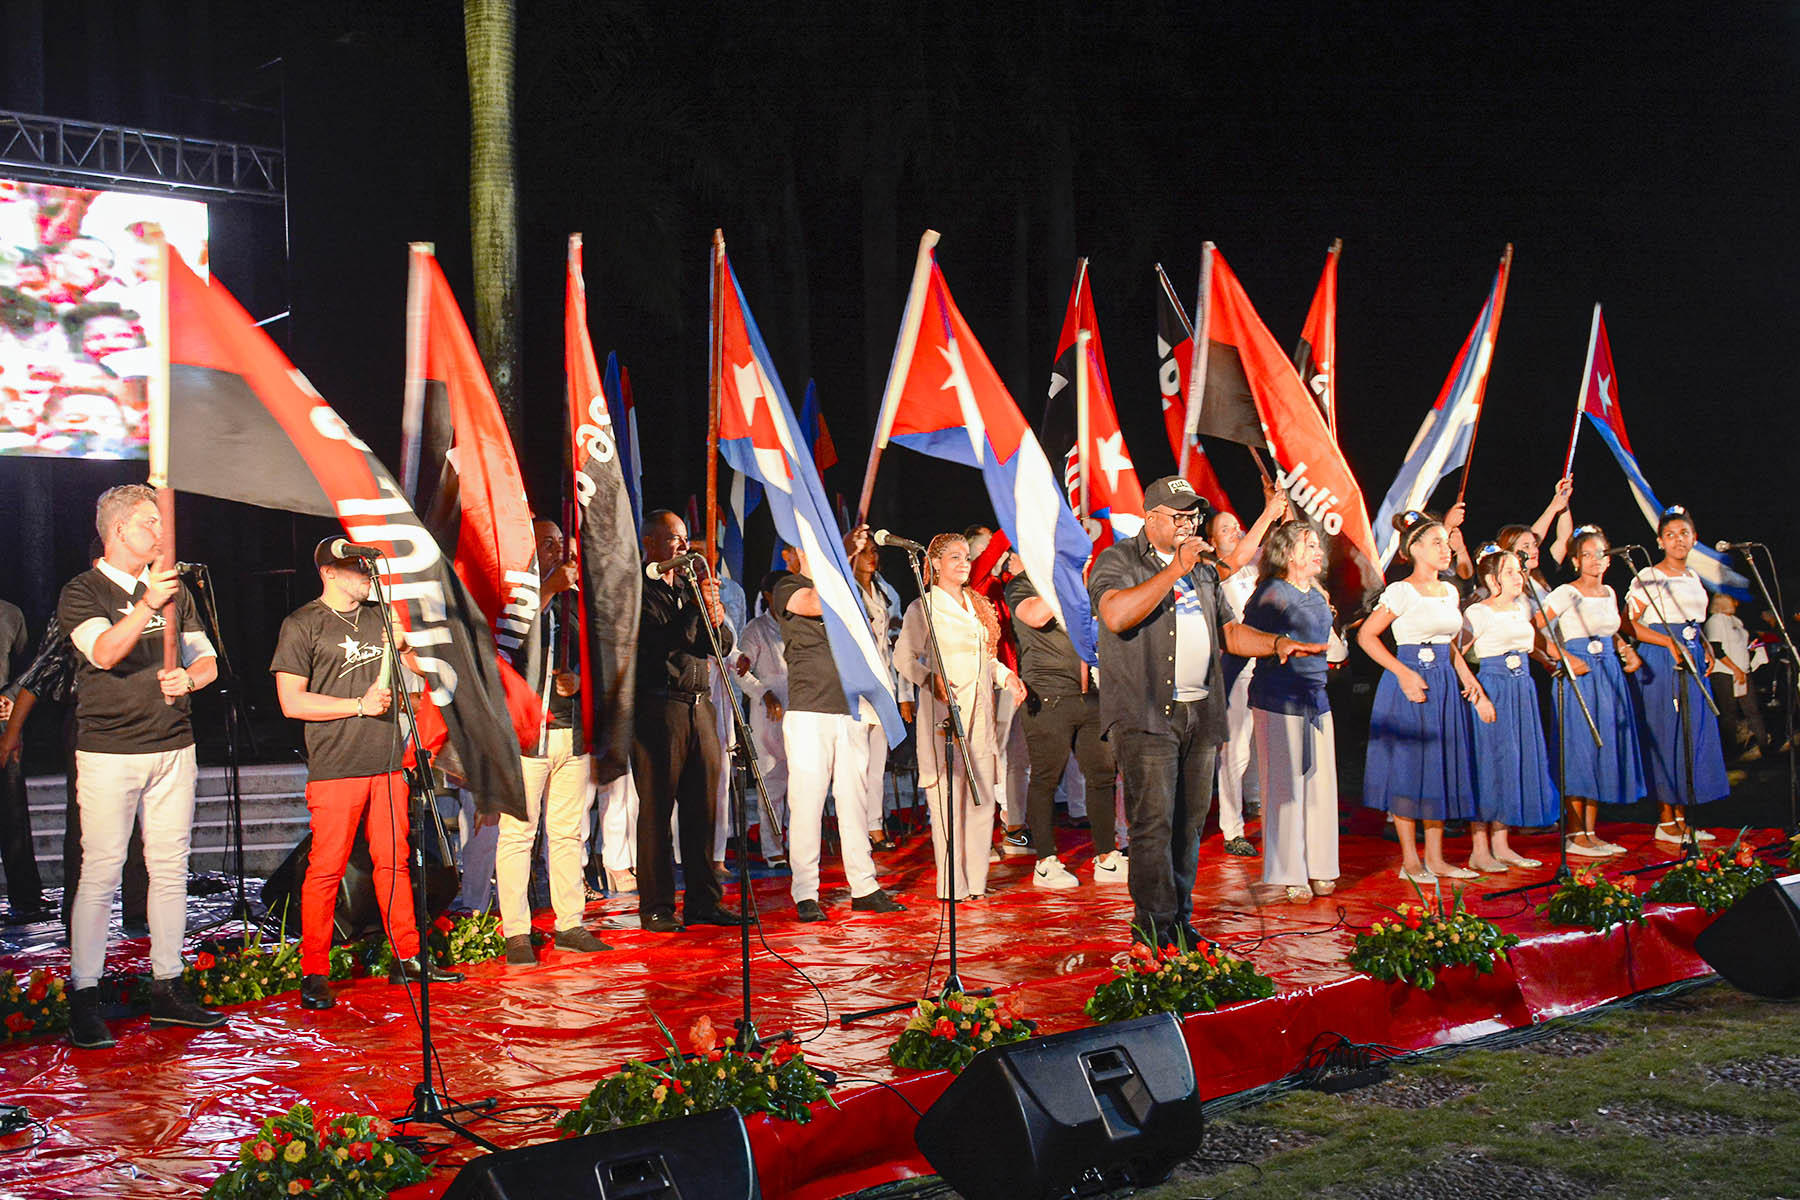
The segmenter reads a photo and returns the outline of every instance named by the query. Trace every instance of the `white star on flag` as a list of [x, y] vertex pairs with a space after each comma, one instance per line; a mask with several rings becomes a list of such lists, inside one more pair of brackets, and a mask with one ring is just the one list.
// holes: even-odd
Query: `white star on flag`
[[940, 390], [955, 390], [977, 466], [984, 462], [987, 446], [985, 426], [980, 410], [973, 395], [972, 384], [967, 374], [955, 339], [951, 338], [941, 351], [950, 369], [947, 377]]
[[1097, 455], [1100, 469], [1106, 474], [1109, 490], [1117, 488], [1119, 474], [1123, 469], [1133, 468], [1133, 463], [1125, 456], [1122, 431], [1113, 433], [1110, 437], [1098, 439], [1096, 443]]
[[1609, 393], [1612, 385], [1612, 377], [1602, 374], [1597, 376], [1597, 392], [1603, 414], [1610, 416], [1610, 412], [1613, 402]]

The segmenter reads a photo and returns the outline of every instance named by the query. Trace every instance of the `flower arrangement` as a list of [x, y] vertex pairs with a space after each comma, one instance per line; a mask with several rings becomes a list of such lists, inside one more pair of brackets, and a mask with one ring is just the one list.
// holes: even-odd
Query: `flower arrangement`
[[317, 1114], [304, 1103], [264, 1120], [257, 1133], [243, 1143], [236, 1162], [205, 1191], [205, 1200], [279, 1200], [299, 1196], [329, 1197], [333, 1200], [378, 1200], [394, 1189], [424, 1181], [430, 1172], [417, 1155], [391, 1140], [396, 1128], [381, 1117]]
[[1141, 942], [1133, 942], [1128, 957], [1114, 966], [1115, 977], [1097, 987], [1084, 1009], [1088, 1016], [1102, 1023], [1139, 1017], [1158, 1012], [1187, 1013], [1212, 1010], [1224, 1004], [1273, 996], [1276, 989], [1271, 978], [1257, 972], [1248, 961], [1231, 955], [1212, 942], [1190, 949], [1178, 946], [1151, 947]]
[[[185, 969], [183, 977], [191, 992], [207, 1005], [228, 1006], [258, 1001], [301, 987], [300, 945], [280, 938], [265, 946], [260, 928], [238, 947], [208, 940]], [[353, 973], [356, 954], [352, 947], [334, 947], [330, 956], [330, 979], [348, 979]]]
[[822, 1099], [834, 1105], [820, 1076], [805, 1060], [804, 1052], [793, 1042], [777, 1042], [756, 1055], [740, 1052], [733, 1037], [720, 1038], [710, 1016], [702, 1016], [687, 1032], [691, 1052], [683, 1056], [666, 1026], [656, 1020], [672, 1053], [659, 1064], [634, 1059], [595, 1086], [577, 1108], [559, 1119], [557, 1128], [572, 1136], [731, 1107], [748, 1116], [758, 1112], [802, 1124], [811, 1121], [811, 1105]]
[[1753, 847], [1744, 842], [1741, 835], [1725, 850], [1709, 850], [1696, 857], [1686, 859], [1671, 868], [1649, 889], [1648, 898], [1661, 902], [1694, 904], [1708, 912], [1718, 912], [1733, 905], [1748, 892], [1773, 877], [1773, 871], [1757, 857]]
[[959, 992], [949, 992], [939, 1002], [922, 998], [909, 1022], [888, 1052], [890, 1060], [898, 1068], [916, 1070], [946, 1069], [959, 1074], [981, 1050], [1028, 1039], [1036, 1033], [1037, 1023], [1011, 1012], [1004, 999], [972, 996]]
[[0, 1042], [67, 1030], [69, 1007], [66, 985], [62, 979], [39, 967], [22, 980], [11, 970], [0, 971]]
[[[461, 964], [485, 961], [505, 954], [505, 942], [498, 914], [489, 912], [465, 915], [454, 920], [446, 915], [438, 916], [426, 932], [425, 942], [438, 966], [449, 968]], [[392, 944], [383, 940], [370, 968], [372, 974], [386, 974], [394, 963]]]
[[1392, 922], [1376, 921], [1367, 932], [1359, 933], [1346, 961], [1353, 967], [1383, 981], [1405, 981], [1425, 991], [1435, 986], [1438, 969], [1468, 963], [1481, 973], [1491, 973], [1496, 959], [1505, 957], [1506, 950], [1520, 941], [1515, 935], [1501, 933], [1492, 923], [1467, 912], [1460, 888], [1447, 909], [1441, 895], [1434, 906], [1420, 894], [1421, 904], [1401, 904]]
[[1607, 879], [1597, 868], [1592, 866], [1580, 868], [1570, 880], [1563, 883], [1538, 910], [1556, 924], [1589, 928], [1602, 931], [1630, 922], [1641, 924], [1644, 920], [1642, 900], [1636, 892], [1632, 877], [1626, 876], [1613, 880]]

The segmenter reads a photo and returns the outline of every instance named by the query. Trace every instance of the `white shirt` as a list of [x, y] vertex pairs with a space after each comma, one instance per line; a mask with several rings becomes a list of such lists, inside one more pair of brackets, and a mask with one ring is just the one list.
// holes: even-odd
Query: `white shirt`
[[772, 613], [765, 611], [747, 623], [737, 642], [738, 651], [750, 660], [747, 670], [739, 676], [739, 685], [745, 695], [754, 700], [760, 700], [763, 695], [772, 693], [785, 708], [787, 700], [788, 676], [784, 653], [784, 644], [779, 625]]
[[1670, 576], [1654, 566], [1637, 572], [1627, 591], [1627, 600], [1635, 613], [1639, 604], [1644, 607], [1639, 619], [1648, 624], [1702, 622], [1706, 619], [1709, 599], [1700, 577], [1690, 568], [1681, 575]]
[[1433, 596], [1423, 594], [1406, 579], [1387, 585], [1380, 598], [1379, 606], [1395, 615], [1390, 627], [1396, 644], [1442, 644], [1452, 641], [1463, 629], [1463, 619], [1456, 590], [1448, 584], [1441, 584], [1443, 595]]
[[1472, 605], [1464, 612], [1464, 622], [1471, 639], [1472, 648], [1476, 656], [1483, 659], [1491, 657], [1527, 653], [1532, 649], [1535, 639], [1535, 628], [1526, 609], [1527, 602], [1521, 597], [1505, 608], [1492, 606], [1484, 602]]
[[[1195, 701], [1204, 699], [1210, 694], [1206, 682], [1211, 667], [1212, 651], [1210, 628], [1201, 607], [1198, 593], [1185, 575], [1177, 578], [1173, 590], [1175, 599], [1176, 637], [1174, 684], [1174, 700], [1179, 701]], [[1173, 558], [1156, 552], [1165, 565]]]
[[1564, 640], [1589, 639], [1610, 639], [1621, 629], [1621, 620], [1616, 595], [1609, 586], [1605, 586], [1603, 596], [1590, 597], [1583, 594], [1572, 584], [1563, 584], [1554, 589], [1544, 603], [1545, 614], [1557, 622], [1558, 630]]
[[[1712, 674], [1731, 674], [1726, 659], [1748, 675], [1750, 667], [1750, 651], [1748, 631], [1741, 620], [1734, 615], [1721, 612], [1709, 615], [1704, 626], [1705, 638], [1723, 649], [1723, 656], [1715, 658]], [[1738, 683], [1734, 680], [1734, 696], [1742, 696], [1748, 693], [1748, 682]]]

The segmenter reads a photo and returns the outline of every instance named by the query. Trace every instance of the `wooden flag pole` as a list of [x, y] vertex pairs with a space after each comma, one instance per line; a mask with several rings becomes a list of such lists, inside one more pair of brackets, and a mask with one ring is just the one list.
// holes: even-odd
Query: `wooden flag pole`
[[[155, 490], [161, 529], [161, 549], [154, 568], [160, 573], [176, 569], [176, 521], [173, 490], [169, 484], [170, 422], [170, 301], [171, 247], [159, 233], [155, 237], [154, 268], [157, 274], [158, 302], [148, 315], [146, 332], [153, 354], [146, 390], [148, 435], [148, 484]], [[164, 670], [174, 670], [180, 666], [179, 625], [176, 602], [172, 600], [166, 610], [162, 634]], [[174, 698], [165, 696], [165, 703], [174, 704]]]
[[725, 246], [721, 229], [715, 229], [713, 237], [713, 259], [711, 277], [709, 376], [709, 411], [706, 471], [706, 560], [709, 574], [716, 576], [718, 559], [718, 472], [720, 412], [720, 392], [722, 369], [722, 332]]
[[1090, 447], [1091, 430], [1089, 368], [1088, 360], [1091, 332], [1084, 328], [1078, 328], [1076, 344], [1076, 397], [1077, 431], [1075, 464], [1078, 477], [1078, 501], [1075, 515], [1084, 523], [1091, 513], [1090, 480], [1091, 476]]
[[1565, 462], [1564, 478], [1570, 477], [1582, 416], [1585, 410], [1588, 386], [1592, 373], [1601, 318], [1601, 304], [1596, 301], [1590, 328], [1590, 335]]
[[858, 505], [857, 525], [866, 524], [880, 457], [888, 441], [899, 400], [914, 354], [921, 322], [926, 290], [930, 280], [933, 250], [940, 236], [936, 230], [927, 229], [921, 238], [913, 275], [884, 394]]
[[[572, 442], [565, 436], [563, 443], [564, 493], [562, 503], [564, 563], [578, 560], [580, 509], [576, 499]], [[560, 626], [559, 646], [553, 648], [556, 662], [562, 670], [578, 669], [574, 648], [574, 627], [580, 616], [583, 598], [578, 587], [563, 604], [563, 620]], [[583, 308], [581, 316], [584, 329], [586, 322], [584, 269], [582, 264], [583, 236], [580, 232], [569, 235], [566, 265], [566, 272], [581, 273]], [[565, 407], [571, 404], [573, 381], [568, 378], [569, 351], [565, 345]], [[615, 436], [622, 446], [623, 430], [615, 430]], [[568, 321], [565, 315], [565, 339]]]
[[[1490, 325], [1490, 336], [1496, 345], [1514, 247], [1509, 243], [1505, 248], [1501, 262], [1498, 285], [1495, 290], [1495, 303]], [[1479, 430], [1488, 372], [1484, 371], [1479, 385], [1475, 416], [1471, 428], [1470, 443], [1466, 455], [1456, 503], [1463, 503], [1472, 462], [1474, 445]]]
[[[1336, 331], [1336, 274], [1334, 270], [1333, 276], [1331, 302], [1332, 340], [1333, 346], [1332, 361], [1329, 365], [1330, 371], [1330, 404], [1327, 411], [1327, 423], [1334, 445], [1338, 439], [1336, 385], [1335, 339]], [[1335, 260], [1340, 258], [1343, 242], [1342, 238], [1335, 238], [1328, 252], [1328, 258]]]
[[409, 243], [405, 346], [406, 368], [403, 401], [403, 439], [401, 469], [401, 486], [408, 501], [417, 507], [424, 421], [425, 378], [429, 311], [429, 295], [427, 261], [435, 256], [435, 244], [427, 242]]

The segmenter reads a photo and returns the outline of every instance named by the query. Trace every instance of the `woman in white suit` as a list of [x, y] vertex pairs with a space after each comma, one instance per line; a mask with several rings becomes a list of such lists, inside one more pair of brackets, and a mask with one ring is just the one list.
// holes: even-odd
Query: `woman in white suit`
[[[971, 563], [968, 542], [959, 534], [942, 534], [932, 540], [926, 555], [931, 582], [927, 595], [909, 605], [894, 652], [894, 665], [901, 676], [918, 688], [916, 739], [920, 786], [928, 790], [939, 899], [978, 899], [985, 895], [996, 813], [999, 750], [995, 721], [997, 688], [1007, 687], [1022, 701], [1025, 687], [994, 655], [999, 631], [997, 615], [985, 599], [967, 587]], [[960, 760], [946, 766], [943, 722], [948, 719], [947, 696], [956, 697], [966, 735], [973, 778]], [[936, 678], [926, 623], [926, 606], [935, 625], [947, 681]], [[944, 820], [955, 820], [956, 863], [948, 862]]]

